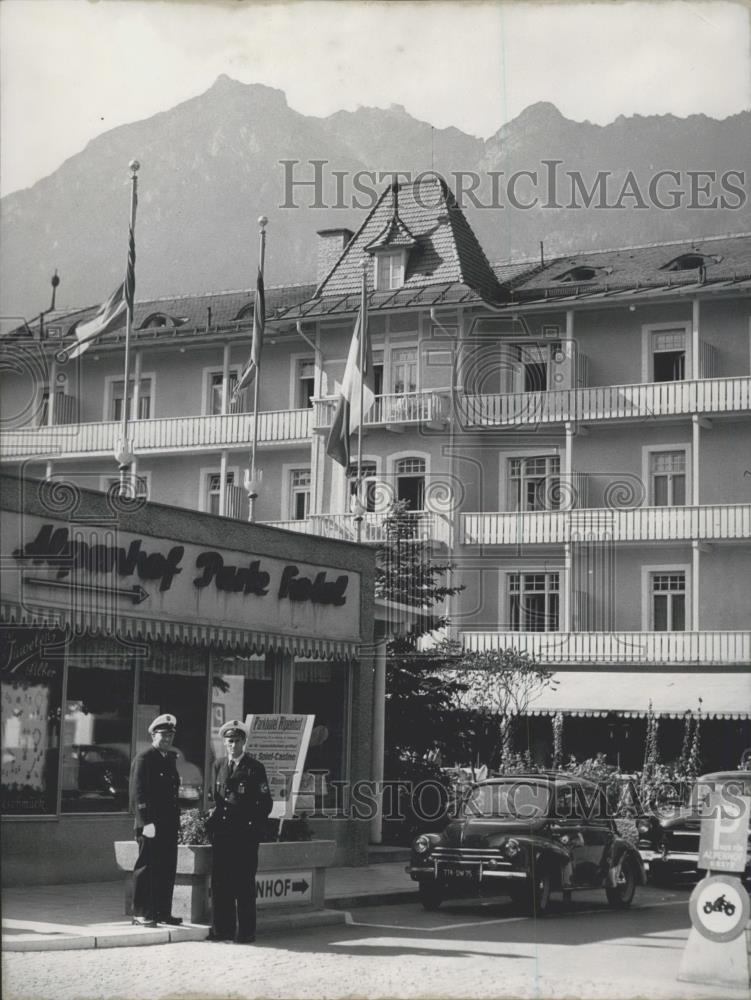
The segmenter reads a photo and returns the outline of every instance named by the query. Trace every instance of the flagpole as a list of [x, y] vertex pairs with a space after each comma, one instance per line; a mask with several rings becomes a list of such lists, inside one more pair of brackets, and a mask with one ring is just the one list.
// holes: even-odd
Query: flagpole
[[364, 366], [364, 356], [367, 322], [367, 277], [368, 261], [366, 257], [361, 262], [362, 275], [361, 290], [359, 350], [359, 369], [360, 373], [359, 398], [359, 416], [357, 446], [357, 454], [356, 519], [356, 540], [360, 544], [362, 535], [363, 505], [361, 496], [362, 486], [362, 447], [364, 392], [365, 371]]
[[[249, 514], [248, 519], [251, 524], [255, 522], [255, 502], [258, 496], [259, 482], [256, 476], [256, 457], [259, 417], [258, 409], [259, 401], [260, 363], [256, 369], [254, 381], [254, 406], [253, 427], [250, 460], [250, 473], [248, 485], [249, 505]], [[262, 281], [264, 274], [266, 234], [265, 229], [268, 222], [267, 216], [260, 216], [258, 220], [259, 230], [259, 270]], [[259, 307], [257, 290], [254, 311]]]
[[134, 264], [131, 260], [131, 241], [134, 237], [137, 199], [137, 174], [141, 164], [135, 159], [128, 164], [131, 174], [131, 196], [128, 258], [126, 266], [126, 322], [124, 368], [124, 386], [122, 408], [121, 438], [118, 451], [115, 456], [118, 463], [120, 476], [120, 496], [125, 498], [128, 489], [131, 463], [134, 457], [129, 445], [128, 436], [129, 398], [130, 342], [134, 306], [133, 295], [128, 293], [128, 284]]

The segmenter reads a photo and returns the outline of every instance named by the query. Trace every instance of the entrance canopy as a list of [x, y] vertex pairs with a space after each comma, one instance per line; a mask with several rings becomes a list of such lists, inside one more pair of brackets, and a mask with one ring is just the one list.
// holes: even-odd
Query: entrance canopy
[[704, 718], [733, 719], [751, 719], [751, 673], [695, 673], [596, 672], [558, 672], [555, 677], [558, 686], [545, 689], [531, 701], [526, 715], [552, 715], [558, 712], [581, 716], [604, 716], [614, 713], [628, 717], [646, 717], [651, 699], [654, 712], [664, 717], [682, 717], [686, 711], [701, 709]]

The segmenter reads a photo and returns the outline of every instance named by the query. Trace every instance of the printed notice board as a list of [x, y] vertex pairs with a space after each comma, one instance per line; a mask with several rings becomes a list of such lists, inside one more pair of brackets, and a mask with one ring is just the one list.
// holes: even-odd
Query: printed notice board
[[246, 719], [248, 734], [246, 745], [247, 752], [261, 762], [265, 767], [273, 800], [272, 818], [289, 818], [293, 816], [315, 716], [298, 714], [274, 714], [256, 715], [250, 714]]

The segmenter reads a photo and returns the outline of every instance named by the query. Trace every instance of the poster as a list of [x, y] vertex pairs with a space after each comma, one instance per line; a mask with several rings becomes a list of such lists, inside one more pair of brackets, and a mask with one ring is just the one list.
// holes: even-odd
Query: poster
[[0, 629], [2, 722], [2, 811], [4, 815], [55, 814], [57, 801], [62, 689], [64, 662], [63, 634], [57, 630], [45, 628], [4, 627]]
[[247, 715], [248, 738], [245, 749], [265, 766], [273, 801], [272, 818], [291, 818], [294, 814], [315, 715], [279, 714], [255, 715]]

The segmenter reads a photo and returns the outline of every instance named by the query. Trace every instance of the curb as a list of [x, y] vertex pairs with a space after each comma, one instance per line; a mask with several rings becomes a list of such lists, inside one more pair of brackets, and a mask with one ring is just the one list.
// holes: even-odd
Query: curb
[[369, 906], [389, 905], [408, 902], [419, 902], [417, 888], [406, 890], [396, 890], [377, 893], [366, 893], [335, 897], [326, 899], [326, 905], [337, 910]]

